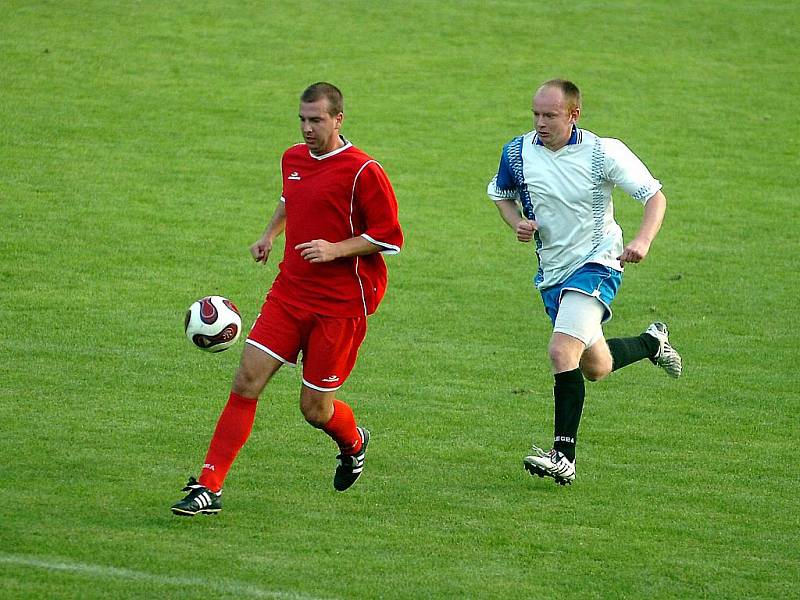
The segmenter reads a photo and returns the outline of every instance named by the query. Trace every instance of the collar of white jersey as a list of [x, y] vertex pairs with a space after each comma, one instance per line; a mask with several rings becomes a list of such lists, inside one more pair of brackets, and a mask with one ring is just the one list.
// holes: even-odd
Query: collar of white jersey
[[[572, 130], [571, 136], [565, 145], [571, 145], [580, 144], [582, 141], [582, 130], [580, 129], [574, 124]], [[534, 145], [544, 146], [544, 144], [539, 137], [538, 133], [535, 133], [532, 141]]]
[[323, 160], [329, 158], [338, 154], [342, 152], [351, 147], [352, 147], [352, 143], [340, 135], [340, 139], [344, 144], [344, 145], [328, 153], [321, 155], [316, 155], [312, 153], [309, 148], [309, 155], [313, 158], [319, 160]]

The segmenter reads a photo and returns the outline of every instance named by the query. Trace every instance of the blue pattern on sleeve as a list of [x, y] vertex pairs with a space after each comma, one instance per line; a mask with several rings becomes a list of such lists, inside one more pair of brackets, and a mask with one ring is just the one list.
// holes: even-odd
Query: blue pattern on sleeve
[[529, 219], [534, 219], [534, 213], [529, 191], [524, 181], [522, 151], [524, 136], [517, 136], [504, 146], [501, 162], [501, 168], [505, 160], [506, 167], [518, 195], [524, 216]]
[[[522, 155], [524, 140], [524, 136], [517, 136], [505, 145], [502, 152], [497, 174], [493, 178], [489, 186], [489, 196], [495, 198], [501, 198], [518, 201], [524, 217], [531, 220], [535, 220], [532, 199], [524, 178], [523, 159]], [[538, 259], [542, 244], [538, 231], [534, 231], [534, 239], [537, 257]], [[539, 267], [533, 281], [538, 285], [543, 279], [544, 274], [539, 260]]]
[[[517, 136], [504, 147], [503, 156], [506, 159], [518, 192], [519, 199], [523, 215], [528, 219], [535, 220], [535, 215], [529, 189], [525, 183], [524, 177], [522, 153], [524, 140], [524, 136]], [[538, 260], [539, 266], [536, 274], [534, 278], [534, 284], [538, 286], [543, 281], [544, 275], [541, 265], [541, 260]], [[537, 230], [534, 235], [537, 258], [538, 259], [542, 244]]]
[[496, 190], [499, 195], [506, 195], [510, 198], [516, 198], [518, 185], [514, 177], [506, 150], [507, 146], [504, 146], [501, 156], [497, 174], [494, 181]]

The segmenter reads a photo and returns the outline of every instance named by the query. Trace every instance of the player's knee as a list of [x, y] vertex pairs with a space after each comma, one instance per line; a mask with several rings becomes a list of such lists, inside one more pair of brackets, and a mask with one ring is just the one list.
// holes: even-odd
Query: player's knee
[[581, 360], [580, 369], [586, 380], [593, 382], [599, 381], [603, 379], [611, 373], [613, 365], [610, 356], [592, 356], [589, 360], [586, 356]]
[[581, 365], [581, 371], [585, 379], [591, 382], [599, 381], [605, 378], [611, 371], [610, 365], [607, 369], [605, 365]]
[[303, 415], [307, 423], [313, 427], [317, 429], [322, 429], [325, 425], [328, 422], [320, 417], [319, 413], [305, 413], [304, 411]]
[[324, 427], [329, 419], [327, 417], [318, 407], [306, 407], [301, 404], [301, 411], [307, 423], [318, 429]]
[[301, 393], [300, 408], [302, 414], [307, 423], [316, 428], [321, 428], [325, 426], [330, 418], [329, 410], [326, 404], [313, 394], [306, 392], [307, 388], [303, 388], [303, 393]]
[[548, 349], [548, 352], [551, 364], [556, 371], [557, 372], [574, 369], [577, 365], [577, 359], [574, 352], [570, 349], [557, 344], [551, 344]]
[[242, 366], [240, 366], [234, 377], [232, 388], [233, 392], [248, 398], [257, 398], [263, 389], [264, 385], [263, 377], [253, 371]]

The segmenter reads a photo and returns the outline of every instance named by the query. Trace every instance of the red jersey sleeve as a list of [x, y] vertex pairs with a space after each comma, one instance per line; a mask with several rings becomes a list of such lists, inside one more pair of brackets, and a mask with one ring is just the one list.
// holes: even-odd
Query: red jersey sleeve
[[389, 254], [395, 254], [399, 253], [404, 241], [398, 217], [398, 209], [397, 200], [391, 184], [387, 176], [379, 164], [374, 161], [370, 161], [363, 168], [357, 177], [354, 190], [354, 201], [355, 205], [354, 216], [354, 233], [383, 248], [380, 253]]

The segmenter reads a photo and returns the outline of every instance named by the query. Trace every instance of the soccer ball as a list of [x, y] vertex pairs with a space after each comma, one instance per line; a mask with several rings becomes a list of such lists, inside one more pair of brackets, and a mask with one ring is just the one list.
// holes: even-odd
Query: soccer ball
[[206, 296], [193, 303], [186, 312], [185, 319], [185, 333], [190, 342], [203, 351], [212, 352], [220, 352], [226, 350], [238, 340], [241, 330], [241, 316], [236, 306], [229, 300], [221, 296]]

